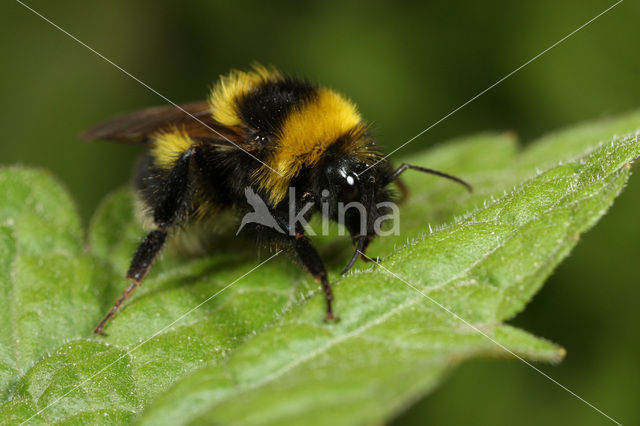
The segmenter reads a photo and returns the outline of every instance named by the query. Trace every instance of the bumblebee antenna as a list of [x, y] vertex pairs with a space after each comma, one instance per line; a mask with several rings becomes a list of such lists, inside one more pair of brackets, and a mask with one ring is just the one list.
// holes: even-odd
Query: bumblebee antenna
[[435, 170], [419, 166], [404, 163], [393, 172], [388, 181], [391, 182], [398, 179], [399, 176], [405, 171], [409, 169], [442, 177], [451, 180], [460, 184], [464, 186], [471, 193], [473, 189], [472, 186], [463, 180], [455, 176], [451, 175]]

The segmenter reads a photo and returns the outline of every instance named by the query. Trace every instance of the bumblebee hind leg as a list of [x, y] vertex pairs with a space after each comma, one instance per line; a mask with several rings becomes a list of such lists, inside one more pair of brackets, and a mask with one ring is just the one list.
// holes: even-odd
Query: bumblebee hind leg
[[103, 334], [103, 329], [106, 324], [116, 313], [124, 302], [142, 282], [151, 268], [152, 264], [163, 245], [166, 239], [167, 234], [165, 230], [158, 229], [149, 233], [138, 247], [132, 261], [126, 277], [131, 283], [124, 291], [95, 329], [94, 332], [98, 334]]
[[197, 148], [191, 147], [181, 155], [166, 178], [162, 179], [159, 186], [156, 190], [157, 199], [153, 205], [154, 221], [156, 229], [150, 232], [139, 245], [132, 259], [126, 278], [131, 282], [94, 330], [95, 334], [103, 334], [104, 328], [108, 321], [114, 317], [124, 302], [144, 280], [166, 240], [168, 229], [185, 216], [191, 206], [191, 198], [189, 186], [189, 176], [191, 159]]

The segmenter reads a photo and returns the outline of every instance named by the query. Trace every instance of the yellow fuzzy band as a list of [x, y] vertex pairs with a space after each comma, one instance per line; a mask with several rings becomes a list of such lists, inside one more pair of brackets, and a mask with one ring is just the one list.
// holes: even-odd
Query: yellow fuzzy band
[[290, 180], [298, 174], [303, 166], [313, 166], [320, 160], [328, 148], [342, 138], [348, 137], [346, 150], [356, 149], [358, 144], [364, 145], [363, 135], [364, 129], [361, 118], [356, 107], [353, 103], [331, 90], [324, 88], [319, 88], [316, 96], [288, 114], [278, 135], [276, 135], [277, 145], [273, 153], [267, 160], [267, 164], [278, 173], [264, 166], [259, 169], [254, 177], [261, 188], [267, 190], [270, 196], [270, 201], [274, 206], [285, 197]]
[[221, 77], [219, 82], [213, 89], [210, 95], [209, 100], [213, 117], [217, 121], [228, 126], [236, 126], [242, 124], [241, 120], [236, 109], [237, 99], [247, 94], [255, 88], [269, 81], [277, 81], [283, 77], [275, 68], [269, 68], [259, 65], [254, 65], [252, 71], [247, 72], [235, 70], [229, 74]]
[[154, 139], [150, 152], [154, 159], [154, 164], [158, 167], [168, 169], [173, 168], [176, 162], [184, 152], [190, 148], [193, 144], [193, 140], [184, 132], [177, 129], [157, 134]]

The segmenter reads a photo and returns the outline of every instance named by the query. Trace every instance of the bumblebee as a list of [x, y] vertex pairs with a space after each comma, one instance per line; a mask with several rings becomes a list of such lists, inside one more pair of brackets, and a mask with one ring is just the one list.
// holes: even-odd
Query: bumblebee
[[95, 333], [102, 334], [106, 324], [145, 278], [170, 233], [204, 219], [211, 220], [226, 210], [235, 211], [240, 216], [254, 211], [248, 191], [262, 199], [276, 226], [268, 226], [259, 221], [243, 223], [242, 234], [253, 235], [258, 243], [275, 245], [288, 250], [322, 287], [326, 301], [326, 320], [333, 320], [332, 293], [325, 266], [300, 223], [288, 220], [293, 212], [308, 220], [316, 211], [337, 222], [340, 203], [356, 202], [365, 207], [365, 215], [347, 211], [342, 221], [357, 248], [343, 272], [347, 272], [367, 248], [375, 235], [373, 223], [388, 211], [376, 206], [396, 198], [389, 185], [408, 169], [434, 174], [468, 185], [454, 176], [406, 163], [394, 170], [383, 156], [354, 104], [333, 90], [282, 73], [273, 68], [255, 66], [249, 71], [233, 71], [220, 79], [211, 91], [207, 101], [178, 105], [148, 108], [109, 120], [88, 130], [81, 135], [82, 140], [102, 139], [147, 146], [148, 150], [140, 161], [134, 181], [135, 189], [153, 219], [154, 229], [142, 240], [133, 256], [126, 278], [130, 284], [95, 329]]

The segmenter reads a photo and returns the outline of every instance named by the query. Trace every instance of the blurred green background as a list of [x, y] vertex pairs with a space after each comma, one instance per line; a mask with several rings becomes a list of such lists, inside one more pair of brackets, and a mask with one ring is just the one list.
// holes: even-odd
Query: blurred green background
[[[245, 68], [253, 61], [275, 64], [286, 72], [303, 75], [340, 90], [357, 102], [366, 118], [375, 122], [375, 132], [388, 150], [398, 146], [610, 6], [614, 1], [443, 1], [404, 3], [387, 1], [339, 2], [71, 1], [24, 0], [29, 5], [175, 102], [203, 99], [218, 75], [232, 68]], [[59, 177], [73, 193], [85, 223], [104, 194], [127, 182], [139, 148], [103, 142], [81, 144], [76, 137], [83, 129], [116, 113], [163, 103], [161, 99], [15, 2], [5, 0], [0, 6], [1, 44], [0, 91], [4, 103], [0, 117], [0, 163], [43, 166]], [[638, 261], [640, 238], [640, 179], [636, 176], [609, 214], [584, 239], [529, 306], [512, 323], [566, 346], [568, 358], [558, 366], [540, 366], [544, 371], [622, 423], [640, 425], [640, 355]], [[626, 1], [410, 144], [404, 154], [459, 135], [488, 130], [514, 130], [525, 143], [546, 132], [580, 121], [603, 118], [640, 107], [639, 2]], [[435, 393], [416, 403], [396, 419], [396, 424], [607, 424], [606, 419], [519, 361], [481, 360], [462, 365]]]

